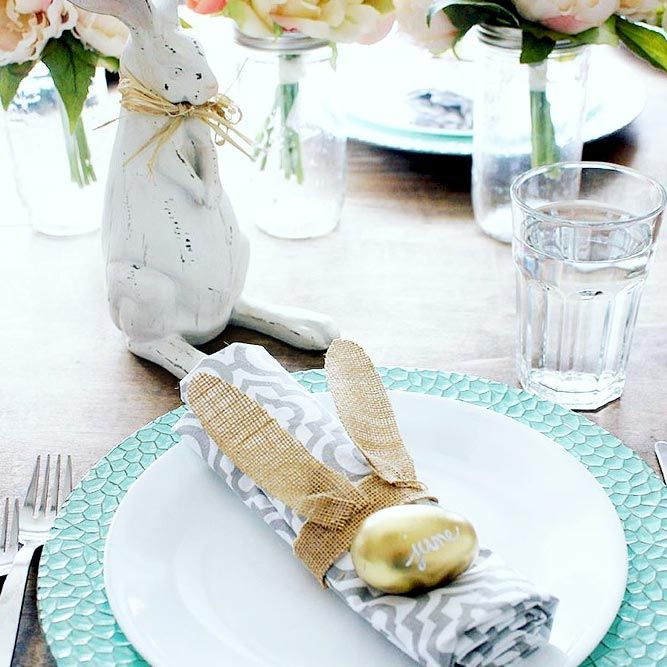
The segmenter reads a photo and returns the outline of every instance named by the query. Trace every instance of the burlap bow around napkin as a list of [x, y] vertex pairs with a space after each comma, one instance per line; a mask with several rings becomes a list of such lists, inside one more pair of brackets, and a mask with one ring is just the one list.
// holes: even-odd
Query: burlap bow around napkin
[[[339, 543], [314, 550], [299, 548], [312, 543], [308, 531], [320, 525], [312, 520], [315, 508], [290, 506], [272, 496], [277, 477], [244, 467], [253, 479], [242, 473], [215, 443], [224, 437], [225, 448], [235, 458], [237, 451], [228, 449], [236, 436], [238, 447], [247, 447], [247, 424], [240, 428], [231, 416], [241, 410], [255, 419], [267, 414], [277, 429], [267, 441], [265, 424], [257, 430], [260, 440], [249, 444], [264, 452], [256, 461], [266, 460], [268, 450], [298, 441], [303, 447], [302, 461], [284, 460], [284, 451], [269, 453], [283, 460], [283, 472], [312, 458], [325, 464], [333, 476], [324, 482], [346, 502], [337, 506], [340, 513], [359, 514], [349, 490], [376, 477], [406, 496], [391, 503], [411, 502], [430, 496], [417, 480], [411, 460], [401, 459], [402, 442], [387, 443], [386, 438], [397, 432], [394, 417], [386, 396], [349, 390], [356, 385], [348, 378], [335, 393], [337, 409], [347, 427], [347, 433], [336, 416], [332, 415], [261, 347], [235, 344], [206, 359], [180, 384], [185, 403], [192, 390], [201, 420], [189, 409], [174, 429], [214, 469], [248, 506], [257, 512], [290, 545], [316, 576], [323, 574], [326, 585], [347, 604], [410, 657], [428, 667], [461, 665], [468, 667], [506, 665], [535, 651], [547, 642], [557, 602], [554, 597], [540, 592], [521, 576], [505, 567], [498, 557], [483, 548], [473, 566], [451, 585], [412, 596], [385, 595], [368, 587], [356, 574], [349, 552], [339, 552]], [[335, 373], [360, 374], [356, 380], [361, 384], [373, 370], [362, 349], [352, 343], [339, 342], [334, 353], [355, 361], [326, 364], [335, 384]], [[243, 403], [231, 409], [230, 401]]]

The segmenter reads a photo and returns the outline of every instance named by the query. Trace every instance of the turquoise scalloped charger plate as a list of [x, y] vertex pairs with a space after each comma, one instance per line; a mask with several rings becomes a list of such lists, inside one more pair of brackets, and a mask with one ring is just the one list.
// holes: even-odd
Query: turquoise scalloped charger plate
[[[453, 398], [498, 412], [533, 428], [557, 442], [585, 465], [609, 495], [624, 525], [628, 548], [629, 566], [627, 587], [621, 608], [607, 635], [583, 664], [587, 667], [653, 667], [667, 664], [667, 488], [634, 452], [594, 423], [562, 407], [503, 384], [454, 373], [379, 368], [386, 388]], [[182, 407], [155, 420], [119, 444], [89, 472], [64, 505], [41, 558], [38, 587], [38, 601], [40, 617], [47, 641], [59, 667], [87, 664], [106, 667], [146, 665], [123, 634], [111, 611], [104, 588], [103, 561], [106, 537], [112, 518], [126, 491], [148, 466], [178, 441], [171, 428], [183, 411]], [[309, 371], [296, 374], [296, 378], [313, 393], [327, 390], [324, 371]]]

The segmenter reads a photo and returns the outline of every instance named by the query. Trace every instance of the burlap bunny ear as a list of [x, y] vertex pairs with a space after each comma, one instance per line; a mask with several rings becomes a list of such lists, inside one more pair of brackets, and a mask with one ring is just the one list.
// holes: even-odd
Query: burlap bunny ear
[[343, 527], [354, 511], [366, 505], [363, 496], [345, 476], [332, 470], [315, 458], [264, 409], [234, 386], [212, 375], [199, 374], [190, 382], [187, 393], [188, 403], [204, 428], [220, 449], [242, 472], [248, 476], [267, 494], [279, 499], [309, 521], [327, 527]]
[[334, 341], [327, 352], [325, 366], [329, 388], [334, 399], [338, 415], [352, 441], [359, 447], [376, 473], [384, 480], [394, 485], [420, 487], [412, 459], [405, 448], [387, 393], [375, 368], [365, 351], [357, 344], [351, 341], [339, 339]]
[[211, 438], [236, 467], [251, 478], [266, 494], [281, 501], [305, 518], [306, 522], [294, 543], [294, 552], [322, 583], [329, 567], [348, 549], [361, 523], [373, 513], [383, 508], [432, 498], [424, 485], [417, 480], [412, 460], [405, 450], [387, 395], [371, 362], [360, 347], [347, 341], [336, 341], [327, 355], [327, 372], [339, 415], [350, 436], [368, 460], [374, 471], [355, 486], [344, 476], [332, 470], [313, 456], [264, 409], [234, 386], [217, 377], [203, 373], [195, 376], [188, 386], [187, 402]]

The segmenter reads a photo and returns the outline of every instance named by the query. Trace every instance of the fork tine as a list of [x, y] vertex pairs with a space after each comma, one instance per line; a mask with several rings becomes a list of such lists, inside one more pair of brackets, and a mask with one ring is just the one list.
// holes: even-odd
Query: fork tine
[[34, 514], [37, 500], [38, 483], [40, 475], [41, 461], [41, 456], [37, 455], [36, 462], [33, 471], [32, 477], [28, 488], [24, 502], [24, 507], [33, 511]]
[[56, 464], [50, 491], [50, 501], [49, 512], [56, 512], [59, 506], [60, 491], [61, 463], [61, 455], [57, 454]]
[[2, 527], [2, 534], [0, 544], [0, 551], [7, 551], [8, 522], [9, 518], [9, 499], [8, 497], [5, 499], [4, 516]]
[[65, 492], [64, 497], [67, 497], [72, 491], [73, 486], [72, 481], [72, 460], [71, 455], [68, 455], [66, 460], [65, 479]]
[[17, 547], [19, 539], [19, 502], [18, 498], [14, 498], [14, 510], [13, 523], [10, 536], [9, 549]]
[[40, 506], [39, 511], [41, 513], [46, 513], [47, 507], [47, 502], [49, 486], [50, 474], [51, 454], [47, 455], [45, 473], [42, 486], [42, 490]]

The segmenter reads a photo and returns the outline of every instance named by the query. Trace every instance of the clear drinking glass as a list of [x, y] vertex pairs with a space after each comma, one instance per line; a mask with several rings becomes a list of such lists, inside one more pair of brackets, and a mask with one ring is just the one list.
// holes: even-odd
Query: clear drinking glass
[[574, 162], [546, 166], [531, 170], [516, 179], [511, 188], [514, 219], [513, 249], [517, 280], [517, 362], [519, 379], [524, 388], [573, 409], [596, 409], [621, 395], [640, 301], [666, 202], [666, 192], [659, 183], [630, 169], [606, 163]]

